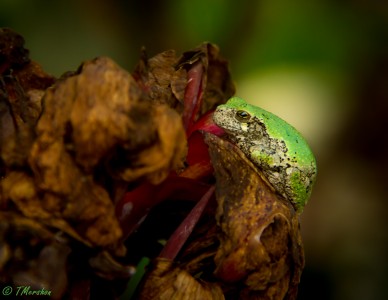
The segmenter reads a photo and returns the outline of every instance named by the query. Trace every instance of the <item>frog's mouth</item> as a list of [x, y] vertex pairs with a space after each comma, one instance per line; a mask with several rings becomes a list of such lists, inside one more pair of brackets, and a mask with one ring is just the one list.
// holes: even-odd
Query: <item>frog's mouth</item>
[[189, 138], [194, 132], [198, 131], [203, 132], [207, 132], [217, 136], [222, 137], [226, 134], [227, 134], [226, 130], [221, 127], [217, 125], [213, 118], [215, 110], [212, 110], [207, 113], [200, 118], [190, 129], [187, 133], [187, 137]]

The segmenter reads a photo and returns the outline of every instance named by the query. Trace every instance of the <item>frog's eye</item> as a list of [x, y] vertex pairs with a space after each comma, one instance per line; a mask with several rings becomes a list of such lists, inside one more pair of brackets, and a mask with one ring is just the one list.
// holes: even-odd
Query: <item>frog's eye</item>
[[236, 119], [241, 122], [246, 122], [250, 120], [251, 116], [249, 113], [243, 110], [238, 110], [236, 113]]

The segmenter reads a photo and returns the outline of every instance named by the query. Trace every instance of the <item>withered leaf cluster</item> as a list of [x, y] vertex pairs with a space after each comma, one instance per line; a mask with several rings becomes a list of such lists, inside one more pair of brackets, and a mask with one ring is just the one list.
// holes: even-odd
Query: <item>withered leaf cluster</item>
[[[136, 271], [134, 266], [144, 255], [154, 259], [136, 293], [136, 298], [151, 299], [294, 299], [304, 261], [297, 217], [291, 205], [271, 190], [258, 172], [239, 150], [228, 142], [211, 135], [206, 138], [211, 158], [206, 169], [200, 152], [192, 151], [194, 158], [189, 161], [186, 156], [190, 146], [200, 149], [204, 139], [191, 136], [196, 121], [203, 115], [233, 95], [234, 88], [226, 60], [221, 57], [216, 46], [206, 43], [179, 56], [172, 49], [149, 58], [143, 50], [139, 63], [131, 74], [121, 68], [109, 58], [101, 57], [85, 62], [74, 72], [65, 73], [61, 78], [55, 78], [45, 73], [38, 64], [30, 60], [22, 37], [7, 28], [0, 30], [0, 283], [14, 286], [23, 285], [51, 290], [53, 299], [79, 299], [96, 295], [114, 299], [123, 292], [123, 285]], [[216, 184], [216, 195], [209, 203], [189, 239], [173, 261], [158, 257], [158, 252], [150, 249], [173, 233], [177, 214], [181, 220], [188, 216], [197, 195]], [[210, 167], [215, 169], [213, 175], [200, 173]], [[127, 215], [127, 223], [120, 218]], [[133, 224], [129, 230], [125, 224]]]
[[2, 154], [7, 173], [2, 182], [2, 201], [9, 206], [11, 201], [26, 217], [37, 218], [49, 225], [64, 230], [73, 236], [89, 245], [108, 247], [121, 251], [117, 244], [121, 236], [121, 229], [115, 216], [114, 207], [107, 189], [99, 182], [95, 180], [95, 171], [103, 169], [113, 178], [130, 182], [146, 176], [153, 182], [160, 182], [170, 170], [181, 166], [185, 155], [185, 137], [178, 114], [166, 106], [153, 106], [139, 101], [141, 91], [132, 77], [108, 58], [99, 58], [83, 64], [77, 74], [60, 80], [47, 90], [42, 101], [43, 105], [42, 113], [37, 121], [36, 125], [29, 129], [34, 138], [30, 145], [26, 145], [26, 155], [19, 163], [25, 162], [24, 169], [13, 168], [10, 157], [20, 147], [17, 127], [15, 133], [2, 143], [10, 147], [3, 147]]
[[[186, 152], [186, 137], [179, 114], [165, 104], [152, 105], [149, 101], [149, 95], [143, 91], [133, 77], [108, 58], [99, 58], [83, 63], [77, 71], [57, 80], [43, 72], [38, 64], [29, 60], [27, 50], [23, 48], [23, 38], [9, 29], [2, 29], [0, 33], [1, 59], [0, 129], [1, 135], [1, 187], [0, 201], [2, 209], [12, 221], [12, 228], [22, 226], [33, 233], [35, 224], [52, 233], [50, 243], [54, 241], [54, 232], [66, 234], [70, 239], [64, 239], [64, 244], [79, 242], [89, 249], [100, 249], [105, 255], [122, 256], [127, 252], [121, 240], [122, 230], [116, 216], [114, 202], [116, 187], [142, 180], [159, 183], [173, 170], [182, 168]], [[9, 251], [2, 258], [1, 273], [8, 275], [2, 281], [15, 283], [22, 272], [32, 272], [29, 262], [38, 257], [26, 257], [24, 271], [14, 267], [15, 257]], [[112, 259], [111, 268], [104, 266], [100, 271], [110, 278], [109, 272], [117, 272], [117, 266]], [[7, 239], [10, 233], [3, 235], [2, 244], [11, 250], [14, 242]], [[122, 265], [122, 272], [129, 276], [132, 269]], [[104, 258], [93, 262], [93, 267], [102, 266]], [[46, 284], [48, 280], [40, 278], [42, 284]], [[66, 261], [67, 253], [61, 258]], [[53, 274], [46, 273], [47, 278]]]

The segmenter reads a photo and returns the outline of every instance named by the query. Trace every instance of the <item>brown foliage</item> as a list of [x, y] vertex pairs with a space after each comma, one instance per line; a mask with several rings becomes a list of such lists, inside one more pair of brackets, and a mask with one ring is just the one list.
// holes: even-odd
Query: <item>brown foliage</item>
[[[213, 132], [214, 126], [209, 111], [233, 95], [234, 88], [226, 60], [221, 57], [216, 46], [206, 43], [177, 57], [171, 49], [148, 59], [144, 50], [134, 73], [130, 74], [108, 58], [101, 57], [83, 63], [76, 72], [70, 72], [57, 79], [45, 73], [38, 64], [30, 60], [22, 37], [8, 29], [0, 29], [0, 219], [0, 279], [3, 284], [30, 285], [34, 290], [44, 286], [53, 292], [52, 298], [84, 298], [104, 290], [112, 300], [119, 293], [116, 284], [131, 277], [135, 271], [133, 266], [145, 255], [155, 259], [136, 294], [143, 299], [294, 299], [304, 262], [298, 219], [291, 205], [272, 190], [260, 173], [235, 146], [214, 135], [206, 134], [210, 155], [199, 130]], [[158, 251], [150, 253], [150, 245], [154, 246], [173, 235], [159, 258]], [[216, 196], [211, 194], [216, 185]]]

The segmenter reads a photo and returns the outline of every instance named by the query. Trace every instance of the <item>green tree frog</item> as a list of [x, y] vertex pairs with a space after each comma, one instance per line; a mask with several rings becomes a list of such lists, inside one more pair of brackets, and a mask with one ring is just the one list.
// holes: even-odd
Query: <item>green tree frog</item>
[[221, 127], [226, 133], [228, 137], [248, 158], [255, 165], [277, 192], [290, 201], [298, 212], [302, 211], [310, 196], [317, 172], [316, 160], [311, 150], [306, 141], [294, 127], [275, 115], [261, 108], [246, 103], [243, 99], [237, 97], [233, 97], [225, 104], [218, 106], [213, 115], [213, 120], [217, 126]]

